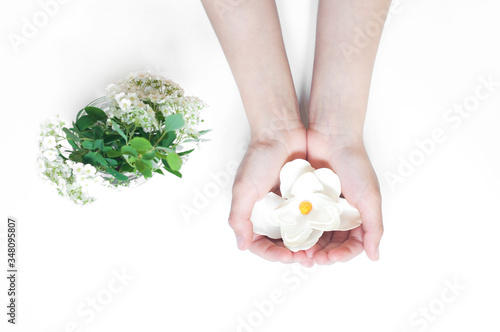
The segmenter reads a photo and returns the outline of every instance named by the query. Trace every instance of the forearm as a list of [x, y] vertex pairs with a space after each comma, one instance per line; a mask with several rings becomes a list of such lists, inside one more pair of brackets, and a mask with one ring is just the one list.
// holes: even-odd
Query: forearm
[[231, 6], [221, 7], [221, 0], [201, 0], [217, 35], [238, 86], [250, 126], [253, 134], [264, 128], [268, 129], [272, 121], [279, 121], [273, 125], [276, 129], [301, 126], [297, 100], [290, 70], [284, 47], [278, 15], [274, 0], [231, 1]]
[[340, 0], [336, 1], [328, 0], [319, 0], [316, 45], [309, 117], [309, 127], [323, 134], [341, 137], [358, 143], [362, 141], [363, 128], [368, 100], [372, 72], [385, 18], [390, 5], [390, 0]]

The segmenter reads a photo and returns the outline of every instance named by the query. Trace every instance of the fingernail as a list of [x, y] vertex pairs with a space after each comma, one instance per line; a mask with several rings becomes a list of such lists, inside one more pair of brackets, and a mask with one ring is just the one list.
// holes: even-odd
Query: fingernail
[[236, 236], [237, 244], [238, 248], [241, 250], [243, 250], [243, 248], [245, 245], [245, 241], [243, 237], [238, 235]]

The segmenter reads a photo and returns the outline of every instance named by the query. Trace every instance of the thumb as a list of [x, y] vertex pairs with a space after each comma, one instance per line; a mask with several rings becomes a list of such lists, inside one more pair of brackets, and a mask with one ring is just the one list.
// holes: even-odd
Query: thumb
[[235, 234], [239, 250], [246, 250], [252, 242], [253, 234], [253, 225], [250, 219], [256, 199], [249, 194], [252, 191], [244, 190], [245, 185], [236, 181], [233, 187], [233, 194], [229, 219], [229, 224]]
[[376, 261], [379, 259], [379, 245], [384, 231], [382, 217], [382, 212], [380, 202], [373, 204], [367, 206], [370, 208], [364, 208], [361, 212], [362, 225], [364, 232], [363, 238], [364, 248], [367, 255], [371, 260]]

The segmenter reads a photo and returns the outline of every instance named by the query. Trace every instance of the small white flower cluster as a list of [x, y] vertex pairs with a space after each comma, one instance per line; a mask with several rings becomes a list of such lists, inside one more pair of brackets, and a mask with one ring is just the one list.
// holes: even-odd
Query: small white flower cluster
[[88, 193], [89, 186], [95, 184], [108, 185], [100, 175], [96, 173], [96, 168], [91, 165], [76, 162], [63, 158], [64, 149], [71, 149], [62, 145], [67, 141], [62, 130], [66, 123], [57, 116], [55, 121], [47, 121], [41, 125], [40, 138], [39, 145], [41, 153], [38, 157], [37, 167], [43, 179], [48, 180], [51, 185], [56, 189], [61, 196], [68, 197], [77, 204], [87, 204], [94, 200]]
[[195, 97], [184, 96], [184, 90], [176, 83], [163, 77], [154, 75], [148, 72], [130, 73], [127, 77], [109, 85], [107, 88], [107, 98], [110, 103], [110, 107], [105, 111], [112, 117], [116, 117], [126, 124], [134, 124], [139, 127], [142, 127], [147, 132], [160, 129], [162, 125], [157, 119], [160, 114], [165, 118], [172, 114], [182, 114], [186, 124], [181, 133], [195, 139], [199, 138], [198, 128], [201, 121], [199, 112], [207, 106], [203, 101]]

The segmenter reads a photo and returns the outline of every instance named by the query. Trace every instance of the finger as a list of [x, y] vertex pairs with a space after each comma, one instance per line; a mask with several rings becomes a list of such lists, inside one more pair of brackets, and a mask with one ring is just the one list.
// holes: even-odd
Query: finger
[[229, 216], [229, 223], [235, 234], [239, 250], [247, 250], [252, 241], [253, 233], [253, 225], [250, 219], [254, 205], [258, 199], [249, 193], [253, 192], [246, 189], [246, 184], [240, 180], [236, 180], [233, 186], [233, 191], [230, 215]]
[[328, 256], [328, 252], [324, 250], [322, 250], [318, 252], [314, 255], [313, 262], [319, 265], [330, 265], [334, 263]]
[[313, 260], [308, 258], [303, 262], [301, 263], [304, 267], [309, 268], [313, 266], [314, 264]]
[[328, 245], [330, 242], [333, 232], [324, 232], [323, 234], [315, 245], [309, 249], [305, 251], [308, 258], [313, 259], [313, 258], [317, 252], [318, 252]]
[[367, 255], [371, 260], [376, 261], [379, 259], [379, 245], [384, 231], [383, 224], [380, 193], [371, 195], [373, 196], [372, 200], [366, 201], [360, 209], [361, 219], [363, 221], [362, 225], [364, 232], [363, 241], [365, 250]]
[[282, 246], [277, 245], [277, 244], [266, 237], [260, 237], [255, 240], [250, 244], [249, 249], [251, 252], [267, 260], [274, 262], [278, 262], [289, 263], [293, 262], [293, 253], [288, 249]]
[[293, 262], [297, 262], [300, 263], [306, 260], [307, 258], [305, 251], [301, 250], [302, 251], [294, 252], [293, 253]]
[[322, 248], [314, 255], [313, 259], [316, 264], [327, 265], [334, 263], [328, 256], [329, 251], [334, 248], [339, 246], [347, 240], [350, 232], [338, 231], [332, 231], [334, 232], [329, 232], [325, 233], [328, 235], [321, 239], [328, 240], [328, 243], [322, 243]]
[[359, 227], [351, 231], [348, 238], [340, 245], [328, 250], [328, 257], [331, 261], [336, 262], [346, 262], [350, 260], [361, 253], [364, 249], [363, 244], [363, 228]]

